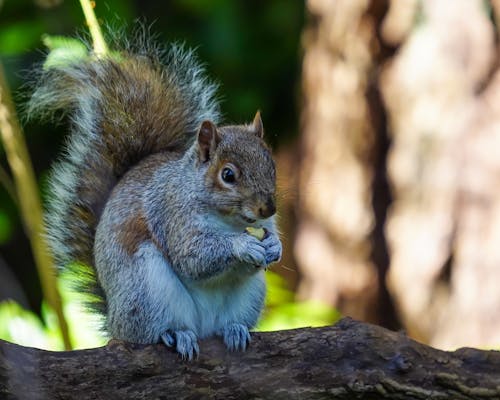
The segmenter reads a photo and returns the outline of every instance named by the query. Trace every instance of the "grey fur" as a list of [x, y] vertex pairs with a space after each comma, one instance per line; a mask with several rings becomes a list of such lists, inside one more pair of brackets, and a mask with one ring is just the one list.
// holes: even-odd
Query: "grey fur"
[[[262, 309], [265, 292], [263, 268], [281, 257], [281, 246], [273, 217], [266, 218], [274, 208], [275, 174], [274, 163], [267, 147], [251, 125], [218, 128], [217, 141], [213, 138], [208, 161], [201, 158], [202, 146], [196, 139], [198, 130], [204, 119], [218, 123], [219, 109], [215, 97], [215, 86], [206, 79], [192, 52], [174, 44], [165, 51], [147, 43], [143, 36], [136, 45], [128, 44], [119, 57], [95, 58], [43, 71], [28, 107], [29, 114], [49, 118], [59, 109], [69, 113], [72, 127], [64, 157], [54, 168], [50, 180], [51, 197], [46, 220], [48, 238], [60, 268], [73, 270], [80, 290], [91, 293], [89, 304], [105, 315], [104, 327], [112, 337], [143, 343], [176, 340], [176, 349], [183, 357], [191, 358], [199, 352], [197, 338], [219, 334], [231, 350], [245, 349], [249, 339], [248, 329], [254, 326]], [[226, 162], [238, 170], [238, 185], [228, 184], [221, 180], [220, 170]], [[253, 225], [266, 228], [269, 236], [260, 242], [243, 231], [252, 219]]]
[[[47, 237], [59, 268], [73, 270], [77, 290], [90, 293], [87, 304], [101, 313], [106, 314], [106, 301], [92, 266], [94, 262], [92, 253], [96, 226], [106, 200], [113, 186], [128, 169], [146, 156], [173, 146], [180, 147], [193, 140], [197, 128], [204, 119], [218, 121], [219, 107], [215, 97], [216, 86], [207, 80], [192, 51], [175, 44], [165, 49], [147, 40], [142, 30], [132, 42], [116, 37], [115, 46], [122, 46], [123, 61], [92, 58], [86, 61], [40, 70], [33, 95], [27, 106], [28, 118], [55, 119], [63, 113], [70, 115], [71, 129], [63, 157], [53, 168], [49, 182], [49, 198], [46, 216]], [[138, 75], [122, 73], [123, 67], [139, 71], [156, 71], [156, 81], [148, 81]], [[149, 106], [155, 111], [131, 124], [130, 119], [147, 111]], [[80, 219], [83, 211], [87, 220]]]

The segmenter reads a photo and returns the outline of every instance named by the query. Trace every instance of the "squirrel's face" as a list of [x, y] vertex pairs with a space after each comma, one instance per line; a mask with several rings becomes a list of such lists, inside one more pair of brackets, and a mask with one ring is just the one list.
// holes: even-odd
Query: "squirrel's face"
[[205, 181], [206, 189], [211, 195], [210, 205], [220, 213], [233, 219], [245, 226], [254, 224], [258, 225], [258, 221], [268, 218], [275, 214], [276, 210], [275, 192], [276, 188], [276, 178], [275, 165], [270, 151], [262, 139], [263, 129], [259, 112], [251, 125], [228, 126], [219, 128], [207, 120], [203, 123], [198, 135], [198, 145], [200, 161], [206, 165]]

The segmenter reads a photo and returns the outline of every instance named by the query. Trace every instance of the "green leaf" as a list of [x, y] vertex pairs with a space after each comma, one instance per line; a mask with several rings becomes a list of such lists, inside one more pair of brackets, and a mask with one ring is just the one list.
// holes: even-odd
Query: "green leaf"
[[46, 69], [61, 67], [63, 67], [89, 58], [89, 52], [86, 45], [82, 42], [76, 39], [67, 37], [44, 35], [43, 42], [50, 51], [43, 66]]

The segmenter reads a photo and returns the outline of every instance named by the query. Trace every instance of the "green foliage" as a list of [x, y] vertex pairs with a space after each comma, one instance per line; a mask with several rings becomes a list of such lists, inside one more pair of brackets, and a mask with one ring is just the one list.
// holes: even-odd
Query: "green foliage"
[[10, 237], [12, 233], [12, 222], [10, 216], [4, 211], [0, 209], [0, 244], [2, 244], [9, 240]]
[[27, 346], [30, 346], [44, 349], [59, 350], [63, 350], [63, 345], [60, 333], [58, 330], [57, 318], [51, 310], [44, 304], [42, 308], [42, 316], [47, 324], [43, 325], [39, 317], [32, 312], [24, 309], [16, 303], [12, 301], [0, 302], [0, 339]]
[[[33, 312], [24, 309], [12, 300], [0, 302], [0, 339], [23, 345], [50, 350], [64, 350], [62, 336], [55, 313], [46, 303], [42, 303], [41, 318]], [[92, 348], [104, 345], [106, 341], [98, 329], [98, 322], [96, 318], [84, 310], [81, 304], [79, 294], [69, 289], [70, 283], [64, 277], [59, 279], [58, 283], [64, 306], [64, 312], [69, 326], [70, 336], [74, 349]]]
[[64, 273], [59, 279], [59, 288], [63, 302], [65, 315], [68, 322], [71, 340], [74, 348], [77, 349], [97, 347], [105, 344], [106, 340], [99, 330], [99, 316], [94, 315], [86, 311], [82, 303], [82, 295], [71, 289], [72, 283]]
[[267, 273], [268, 295], [266, 299], [266, 310], [262, 319], [258, 325], [257, 330], [262, 331], [271, 331], [289, 329], [293, 329], [303, 327], [316, 327], [330, 325], [339, 320], [341, 316], [335, 309], [328, 305], [313, 301], [301, 302], [295, 302], [293, 293], [286, 287], [286, 283], [284, 279], [275, 273], [269, 272]]
[[271, 331], [300, 328], [303, 327], [317, 327], [331, 325], [340, 319], [340, 314], [332, 307], [319, 302], [311, 301], [298, 302], [285, 303], [268, 311], [258, 326], [258, 331]]
[[44, 30], [44, 25], [37, 21], [21, 21], [23, 22], [12, 23], [8, 24], [0, 29], [0, 54], [9, 55], [17, 55], [24, 52], [28, 49], [34, 47], [37, 43]]
[[64, 66], [81, 60], [85, 60], [88, 56], [88, 49], [80, 40], [61, 36], [56, 36], [44, 35], [43, 40], [45, 45], [50, 51], [44, 63], [43, 67], [48, 69], [60, 66]]
[[286, 281], [278, 274], [270, 271], [266, 272], [266, 279], [268, 290], [266, 298], [266, 307], [271, 308], [279, 306], [283, 304], [288, 303], [293, 301], [294, 296], [293, 292], [288, 289]]

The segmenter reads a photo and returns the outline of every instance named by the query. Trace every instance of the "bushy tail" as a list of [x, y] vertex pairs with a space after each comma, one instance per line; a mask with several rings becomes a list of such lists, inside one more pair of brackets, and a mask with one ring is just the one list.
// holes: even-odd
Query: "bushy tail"
[[215, 85], [207, 81], [202, 68], [191, 51], [177, 45], [162, 49], [142, 38], [133, 44], [127, 43], [122, 50], [106, 58], [93, 58], [42, 69], [28, 108], [28, 116], [53, 117], [59, 109], [70, 116], [71, 130], [64, 155], [52, 171], [50, 179], [50, 196], [46, 218], [46, 229], [50, 245], [59, 268], [77, 272], [78, 290], [92, 293], [89, 305], [105, 313], [105, 300], [94, 270], [93, 247], [96, 228], [104, 206], [112, 189], [123, 174], [132, 166], [148, 155], [171, 148], [181, 149], [189, 144], [201, 122], [206, 119], [217, 122], [219, 116], [218, 105], [215, 99]]

